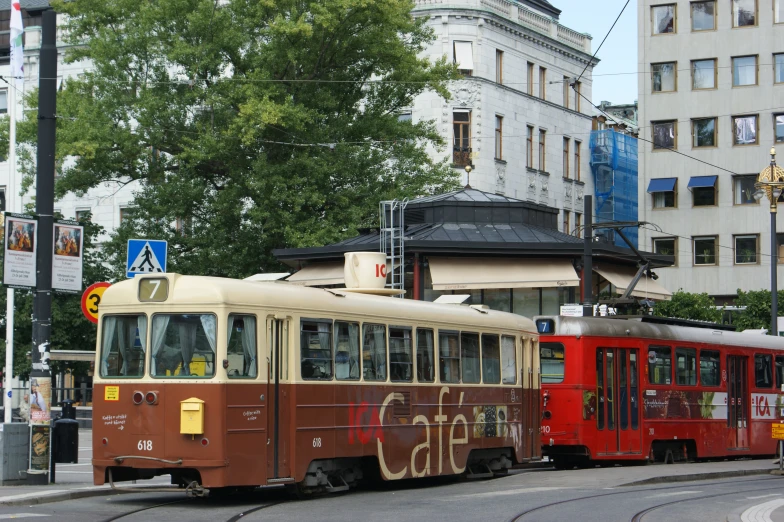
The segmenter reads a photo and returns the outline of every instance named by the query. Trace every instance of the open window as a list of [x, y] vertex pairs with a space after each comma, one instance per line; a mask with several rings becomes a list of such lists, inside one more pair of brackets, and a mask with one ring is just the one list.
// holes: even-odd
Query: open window
[[453, 43], [454, 61], [461, 73], [467, 76], [471, 76], [474, 68], [472, 42], [468, 41], [454, 41]]
[[647, 192], [653, 195], [653, 209], [664, 208], [672, 208], [676, 207], [676, 188], [677, 178], [658, 178], [650, 180]]

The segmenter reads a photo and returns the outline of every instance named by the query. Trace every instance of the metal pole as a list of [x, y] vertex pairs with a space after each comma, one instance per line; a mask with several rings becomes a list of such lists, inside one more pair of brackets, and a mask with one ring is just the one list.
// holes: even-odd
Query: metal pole
[[777, 268], [778, 262], [777, 249], [776, 218], [777, 214], [776, 209], [777, 202], [771, 193], [771, 252], [771, 299], [771, 328], [770, 335], [778, 336], [777, 319], [778, 314], [777, 289]]
[[779, 467], [780, 475], [784, 470], [784, 440], [779, 440], [779, 461], [780, 469]]
[[583, 292], [584, 296], [583, 307], [583, 316], [593, 316], [592, 261], [592, 245], [593, 239], [592, 196], [587, 194], [584, 198], [584, 248], [583, 271]]
[[[56, 124], [55, 118], [56, 104], [57, 53], [56, 46], [56, 14], [52, 9], [42, 12], [42, 42], [40, 55], [37, 168], [36, 211], [38, 216], [37, 281], [33, 307], [33, 335], [31, 385], [34, 380], [37, 385], [36, 390], [44, 404], [36, 413], [35, 421], [31, 398], [30, 423], [36, 425], [40, 439], [51, 438], [50, 420], [51, 416], [51, 394], [52, 390], [51, 373], [48, 362], [50, 349], [52, 292], [51, 285], [51, 275], [53, 251], [53, 220]], [[46, 484], [48, 480], [49, 463], [46, 456], [33, 451], [35, 458], [31, 459], [28, 484]], [[36, 447], [33, 443], [31, 429], [31, 447]], [[49, 456], [51, 447], [47, 443]]]
[[[6, 330], [6, 345], [4, 379], [5, 386], [3, 402], [4, 408], [4, 423], [12, 423], [12, 388], [13, 366], [14, 332], [15, 289], [7, 288]], [[15, 151], [16, 139], [16, 86], [19, 82], [13, 82], [8, 90], [10, 119], [9, 124], [9, 156], [8, 160], [9, 170], [9, 180], [6, 192], [6, 206], [5, 211], [9, 212], [17, 210], [14, 204], [15, 194], [18, 189], [15, 184], [16, 155]]]

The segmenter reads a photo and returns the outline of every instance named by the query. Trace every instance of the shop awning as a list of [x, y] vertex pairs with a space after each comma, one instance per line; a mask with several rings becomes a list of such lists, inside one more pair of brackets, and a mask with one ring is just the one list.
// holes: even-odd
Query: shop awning
[[717, 180], [718, 176], [696, 176], [690, 178], [687, 188], [691, 189], [694, 188], [702, 188], [715, 187]]
[[490, 289], [501, 288], [523, 288], [579, 286], [579, 278], [570, 261], [566, 259], [491, 259], [469, 258], [440, 258], [430, 257], [428, 261], [434, 290]]
[[344, 285], [344, 263], [330, 263], [314, 264], [306, 266], [286, 279], [289, 282], [300, 285], [309, 286], [336, 285]]
[[[618, 266], [606, 265], [601, 267], [594, 267], [593, 270], [610, 282], [619, 292], [623, 293], [636, 275], [637, 269]], [[647, 298], [663, 300], [669, 299], [672, 295], [672, 293], [656, 282], [645, 275], [643, 275], [637, 283], [631, 295], [635, 297]]]
[[649, 184], [647, 191], [649, 193], [666, 192], [670, 192], [674, 191], [677, 180], [677, 178], [660, 178], [656, 179], [652, 179]]

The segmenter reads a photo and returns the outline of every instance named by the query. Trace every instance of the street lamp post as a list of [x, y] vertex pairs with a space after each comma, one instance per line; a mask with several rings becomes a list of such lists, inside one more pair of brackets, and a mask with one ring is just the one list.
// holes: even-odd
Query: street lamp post
[[754, 195], [755, 199], [759, 201], [763, 195], [767, 196], [770, 203], [771, 229], [771, 323], [770, 335], [778, 336], [777, 319], [778, 313], [777, 290], [777, 281], [778, 249], [776, 231], [777, 202], [784, 188], [784, 169], [777, 166], [775, 158], [776, 152], [775, 148], [771, 148], [770, 152], [771, 158], [770, 165], [759, 173], [755, 186], [757, 190]]

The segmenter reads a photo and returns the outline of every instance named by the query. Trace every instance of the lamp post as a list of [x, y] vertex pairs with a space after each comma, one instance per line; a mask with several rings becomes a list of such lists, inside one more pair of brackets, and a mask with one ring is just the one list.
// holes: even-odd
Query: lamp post
[[775, 147], [770, 149], [771, 158], [770, 165], [759, 173], [755, 186], [757, 190], [753, 196], [758, 202], [765, 194], [770, 202], [771, 230], [771, 299], [771, 324], [770, 335], [778, 336], [777, 319], [778, 313], [777, 290], [777, 268], [778, 262], [776, 228], [777, 202], [784, 188], [784, 170], [776, 165], [775, 157], [776, 153]]

